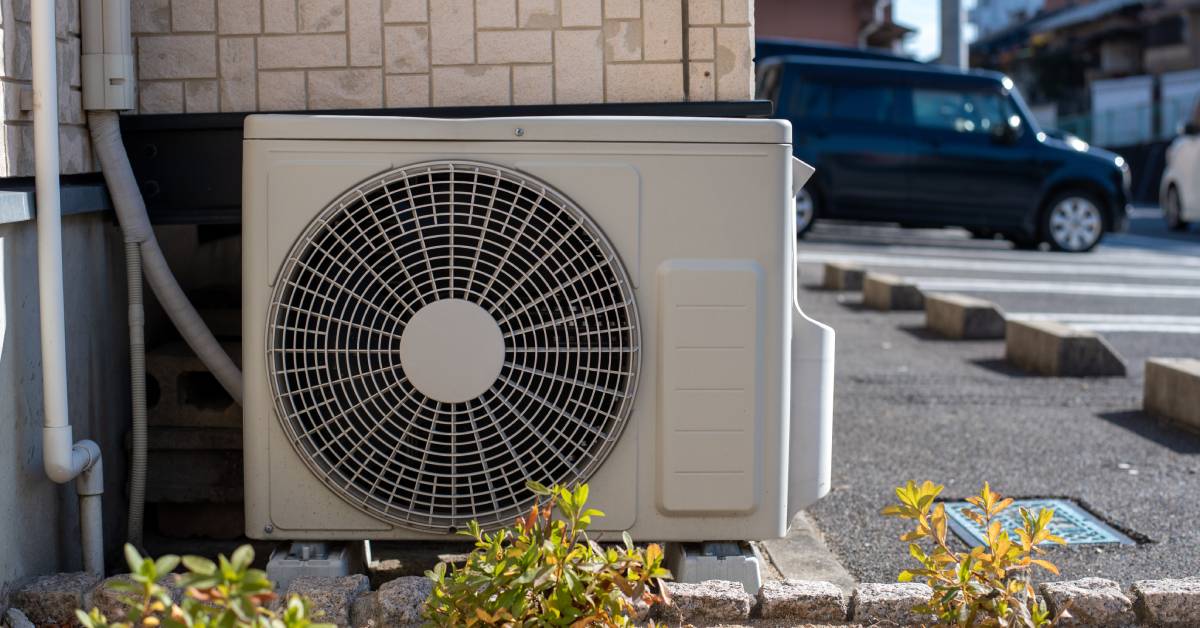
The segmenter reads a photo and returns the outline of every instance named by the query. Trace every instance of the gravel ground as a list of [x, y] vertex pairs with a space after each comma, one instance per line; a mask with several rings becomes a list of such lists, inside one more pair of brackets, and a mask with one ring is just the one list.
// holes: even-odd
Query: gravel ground
[[[1015, 497], [1070, 497], [1084, 504], [1104, 520], [1144, 541], [1136, 546], [1060, 548], [1051, 550], [1051, 559], [1061, 567], [1063, 580], [1097, 575], [1128, 583], [1138, 579], [1200, 575], [1200, 437], [1159, 424], [1139, 412], [1142, 384], [1140, 368], [1129, 378], [1081, 380], [1032, 377], [1010, 369], [1003, 360], [1003, 341], [951, 342], [928, 336], [923, 330], [923, 313], [878, 313], [860, 308], [857, 295], [839, 298], [837, 294], [809, 289], [800, 294], [807, 313], [837, 329], [837, 352], [833, 492], [809, 510], [849, 572], [864, 582], [889, 582], [912, 561], [899, 540], [904, 524], [878, 515], [879, 509], [894, 499], [892, 488], [908, 479], [929, 479], [946, 485], [944, 496], [958, 499], [976, 492], [986, 479], [1000, 492]], [[802, 268], [803, 284], [818, 282], [815, 265]]]

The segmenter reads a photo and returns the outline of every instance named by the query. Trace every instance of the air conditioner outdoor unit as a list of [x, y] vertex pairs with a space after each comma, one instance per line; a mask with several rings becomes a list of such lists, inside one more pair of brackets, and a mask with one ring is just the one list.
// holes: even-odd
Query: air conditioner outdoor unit
[[247, 534], [253, 538], [288, 540], [417, 539], [446, 536], [476, 518], [484, 527], [509, 524], [533, 502], [525, 483], [591, 483], [591, 503], [608, 514], [595, 525], [601, 531], [629, 530], [635, 538], [680, 541], [762, 539], [785, 535], [792, 514], [828, 492], [830, 467], [833, 331], [803, 316], [795, 302], [793, 195], [812, 170], [792, 158], [790, 125], [774, 120], [567, 117], [454, 120], [367, 117], [257, 115], [246, 118], [244, 149], [244, 259], [245, 487]]

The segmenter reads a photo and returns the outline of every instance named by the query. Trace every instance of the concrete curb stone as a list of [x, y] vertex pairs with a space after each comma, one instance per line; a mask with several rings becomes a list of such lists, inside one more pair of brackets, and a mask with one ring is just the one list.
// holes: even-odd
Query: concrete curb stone
[[36, 625], [57, 624], [73, 626], [76, 622], [75, 610], [83, 608], [89, 594], [100, 582], [100, 578], [93, 574], [84, 572], [77, 572], [50, 575], [39, 577], [19, 588], [13, 593], [9, 604], [19, 609]]
[[793, 580], [764, 582], [758, 594], [757, 615], [763, 619], [772, 620], [786, 620], [796, 622], [840, 622], [846, 619], [848, 611], [848, 600], [840, 588], [830, 582]]
[[363, 573], [340, 577], [299, 576], [290, 583], [281, 601], [285, 605], [287, 599], [294, 595], [305, 597], [310, 601], [314, 620], [321, 622], [331, 622], [341, 626], [350, 625], [353, 605], [357, 598], [369, 592], [369, 580]]
[[1039, 588], [1052, 615], [1056, 615], [1066, 608], [1073, 617], [1064, 619], [1060, 625], [1065, 626], [1086, 626], [1098, 628], [1119, 628], [1137, 625], [1137, 618], [1134, 612], [1132, 601], [1123, 593], [1120, 584], [1111, 580], [1093, 577], [1072, 581], [1042, 583]]
[[657, 604], [654, 612], [659, 618], [674, 622], [682, 621], [693, 622], [743, 622], [749, 619], [751, 610], [755, 600], [745, 590], [741, 583], [719, 580], [711, 580], [700, 583], [683, 583], [667, 582], [666, 587], [671, 600], [671, 604]]
[[1131, 588], [1136, 613], [1143, 622], [1155, 626], [1174, 628], [1200, 625], [1200, 576], [1181, 579], [1145, 580], [1135, 582]]
[[927, 585], [919, 583], [903, 583], [871, 584], [860, 584], [854, 592], [850, 605], [850, 617], [853, 621], [868, 625], [895, 625], [902, 626], [926, 624], [932, 622], [932, 617], [918, 613], [915, 609], [917, 605], [929, 602], [932, 596], [932, 589]]
[[[110, 622], [125, 621], [127, 617], [127, 607], [121, 600], [123, 593], [111, 589], [109, 585], [115, 582], [134, 582], [129, 574], [120, 574], [109, 577], [96, 585], [84, 598], [83, 610], [89, 611], [94, 607], [99, 609]], [[182, 599], [182, 591], [175, 583], [175, 577], [172, 573], [163, 576], [158, 580], [158, 584], [166, 589], [175, 603], [179, 603]]]

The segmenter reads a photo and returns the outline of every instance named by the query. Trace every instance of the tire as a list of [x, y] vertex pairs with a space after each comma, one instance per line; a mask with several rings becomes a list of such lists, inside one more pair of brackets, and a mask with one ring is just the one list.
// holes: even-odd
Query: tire
[[813, 192], [803, 188], [796, 194], [796, 237], [801, 238], [811, 229], [816, 217], [818, 204], [817, 199], [817, 195]]
[[1042, 213], [1041, 234], [1044, 240], [1048, 242], [1052, 250], [1079, 253], [1091, 251], [1101, 240], [1105, 233], [1106, 216], [1103, 203], [1092, 193], [1081, 190], [1068, 190], [1053, 197]]
[[1167, 189], [1167, 196], [1164, 203], [1164, 216], [1169, 230], [1174, 231], [1186, 231], [1190, 224], [1182, 219], [1182, 204], [1177, 188], [1173, 185]]

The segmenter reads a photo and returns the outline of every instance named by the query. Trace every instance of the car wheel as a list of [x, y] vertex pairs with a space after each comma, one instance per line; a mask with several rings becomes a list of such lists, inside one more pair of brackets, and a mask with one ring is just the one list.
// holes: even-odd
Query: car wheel
[[1104, 214], [1100, 203], [1090, 193], [1079, 191], [1069, 191], [1055, 197], [1048, 205], [1043, 217], [1042, 235], [1054, 250], [1070, 252], [1084, 252], [1092, 250], [1100, 241], [1104, 234]]
[[796, 237], [803, 237], [811, 228], [815, 220], [816, 210], [816, 202], [815, 195], [809, 191], [802, 188], [797, 194], [795, 199], [796, 215]]
[[1164, 214], [1168, 228], [1173, 231], [1185, 231], [1188, 227], [1188, 223], [1182, 219], [1182, 206], [1180, 197], [1176, 188], [1173, 185], [1168, 188], [1164, 206]]

